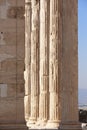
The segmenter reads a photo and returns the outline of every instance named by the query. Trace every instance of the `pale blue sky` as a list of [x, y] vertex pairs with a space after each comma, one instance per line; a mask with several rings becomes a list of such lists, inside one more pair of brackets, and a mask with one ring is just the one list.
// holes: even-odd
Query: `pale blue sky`
[[79, 50], [79, 88], [86, 88], [87, 90], [87, 0], [78, 0], [78, 42], [79, 46], [77, 47], [79, 47], [78, 52]]

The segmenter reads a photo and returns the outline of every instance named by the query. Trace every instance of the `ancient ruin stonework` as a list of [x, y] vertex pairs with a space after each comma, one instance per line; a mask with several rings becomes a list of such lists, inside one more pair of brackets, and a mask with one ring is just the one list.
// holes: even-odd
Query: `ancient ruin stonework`
[[[28, 29], [25, 33], [27, 34], [27, 35], [26, 39], [30, 39], [30, 35], [31, 36], [31, 40], [26, 40], [28, 45], [31, 49], [29, 52], [31, 54], [30, 65], [29, 63], [31, 75], [28, 74], [30, 73], [26, 73], [27, 76], [24, 83], [27, 83], [27, 79], [29, 76], [30, 82], [29, 87], [25, 84], [25, 89], [29, 91], [30, 88], [30, 99], [26, 99], [26, 103], [25, 110], [27, 110], [25, 114], [26, 116], [29, 109], [29, 117], [27, 117], [27, 125], [29, 129], [49, 129], [72, 130], [81, 130], [81, 126], [79, 122], [78, 121], [78, 92], [77, 94], [78, 88], [78, 43], [77, 38], [78, 40], [77, 31], [77, 4], [78, 4], [77, 0], [30, 0], [26, 0], [27, 9], [31, 7], [31, 16], [29, 12], [28, 11], [28, 15], [24, 15], [27, 17], [25, 17], [26, 21], [25, 26]], [[30, 19], [31, 18], [30, 22], [26, 19]], [[31, 33], [30, 31], [28, 32], [30, 29], [31, 26]], [[36, 31], [37, 29], [37, 33], [35, 33]], [[39, 102], [39, 106], [38, 108], [38, 104]], [[37, 39], [39, 38], [40, 40]], [[38, 49], [39, 46], [39, 51]], [[39, 68], [38, 66], [39, 63]], [[39, 73], [39, 78], [38, 76]], [[29, 103], [27, 102], [30, 101]]]
[[25, 52], [24, 48], [25, 44], [25, 32], [25, 21], [24, 16], [25, 10], [24, 12], [25, 5], [25, 1], [23, 0], [0, 0], [0, 130], [3, 129], [5, 129], [4, 130], [8, 128], [9, 130], [13, 127], [17, 129], [20, 127], [23, 128], [25, 127], [24, 108], [24, 74], [23, 76], [24, 70], [24, 62]]
[[71, 130], [81, 130], [81, 125], [78, 120], [78, 44], [78, 40], [77, 16], [77, 8], [78, 0], [0, 0], [0, 130], [4, 129], [15, 130], [38, 129], [48, 129]]

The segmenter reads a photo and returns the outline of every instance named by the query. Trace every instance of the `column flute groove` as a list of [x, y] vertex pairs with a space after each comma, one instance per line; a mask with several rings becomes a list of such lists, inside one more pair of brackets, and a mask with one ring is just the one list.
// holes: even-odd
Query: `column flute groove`
[[50, 97], [49, 110], [49, 120], [46, 127], [49, 128], [58, 128], [59, 122], [59, 97], [58, 99], [59, 95], [58, 97], [59, 91], [59, 84], [58, 80], [59, 74], [58, 75], [59, 71], [58, 73], [59, 63], [59, 50], [58, 52], [59, 46], [59, 41], [58, 37], [59, 29], [59, 24], [58, 19], [59, 7], [58, 9], [59, 0], [50, 0], [50, 38], [49, 53], [49, 89], [50, 95], [49, 99]]
[[31, 91], [30, 93], [31, 89], [31, 75], [30, 77], [31, 73], [31, 0], [25, 0], [25, 69], [24, 73], [25, 85], [25, 95], [24, 99], [25, 111], [25, 120], [28, 122], [30, 114], [30, 103]]
[[31, 22], [32, 20], [31, 33], [31, 114], [28, 125], [29, 127], [33, 127], [33, 126], [36, 122], [39, 115], [39, 0], [32, 0], [32, 15]]
[[49, 98], [48, 100], [49, 96], [49, 4], [50, 4], [49, 0], [40, 0], [40, 95], [39, 110], [39, 121], [37, 122], [37, 126], [39, 125], [40, 128], [45, 126], [46, 123], [48, 119], [48, 114], [49, 102]]

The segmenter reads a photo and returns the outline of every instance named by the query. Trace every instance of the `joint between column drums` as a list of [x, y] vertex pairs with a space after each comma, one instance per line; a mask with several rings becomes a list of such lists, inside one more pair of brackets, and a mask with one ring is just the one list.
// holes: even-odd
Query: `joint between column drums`
[[31, 3], [31, 0], [25, 0], [25, 5], [27, 5]]

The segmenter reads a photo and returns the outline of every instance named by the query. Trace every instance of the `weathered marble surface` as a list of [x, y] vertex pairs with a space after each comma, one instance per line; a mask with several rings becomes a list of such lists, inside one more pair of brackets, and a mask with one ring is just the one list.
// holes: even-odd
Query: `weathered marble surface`
[[[19, 128], [24, 130], [26, 126], [19, 126], [25, 124], [25, 120], [26, 118], [26, 123], [29, 128], [36, 129], [56, 129], [60, 128], [60, 130], [81, 130], [81, 125], [78, 121], [78, 102], [77, 98], [78, 92], [78, 47], [77, 24], [77, 6], [78, 0], [31, 0], [33, 1], [27, 0], [0, 0], [0, 105], [0, 123], [2, 123], [1, 128], [5, 130], [4, 127], [6, 128], [4, 124], [8, 124], [8, 129], [14, 128], [18, 130]], [[24, 20], [24, 5], [25, 7], [25, 23]], [[24, 118], [24, 107], [25, 109], [25, 119]], [[24, 63], [24, 57], [25, 59], [25, 66]], [[23, 88], [25, 83], [25, 89]], [[24, 31], [25, 33], [25, 39], [24, 36]], [[15, 127], [13, 126], [15, 123]]]
[[[27, 122], [28, 127], [39, 129], [56, 129], [60, 128], [60, 130], [81, 130], [81, 125], [78, 121], [78, 87], [78, 43], [77, 38], [78, 40], [77, 31], [77, 0], [76, 1], [70, 0], [48, 0], [32, 0], [31, 3], [31, 13], [31, 65], [31, 91], [30, 95], [31, 101], [30, 103], [31, 107], [29, 119], [28, 124]], [[25, 23], [26, 24], [28, 28], [28, 23], [30, 24], [30, 22]], [[40, 1], [40, 5], [39, 7], [39, 3]], [[31, 124], [31, 126], [28, 125]]]

